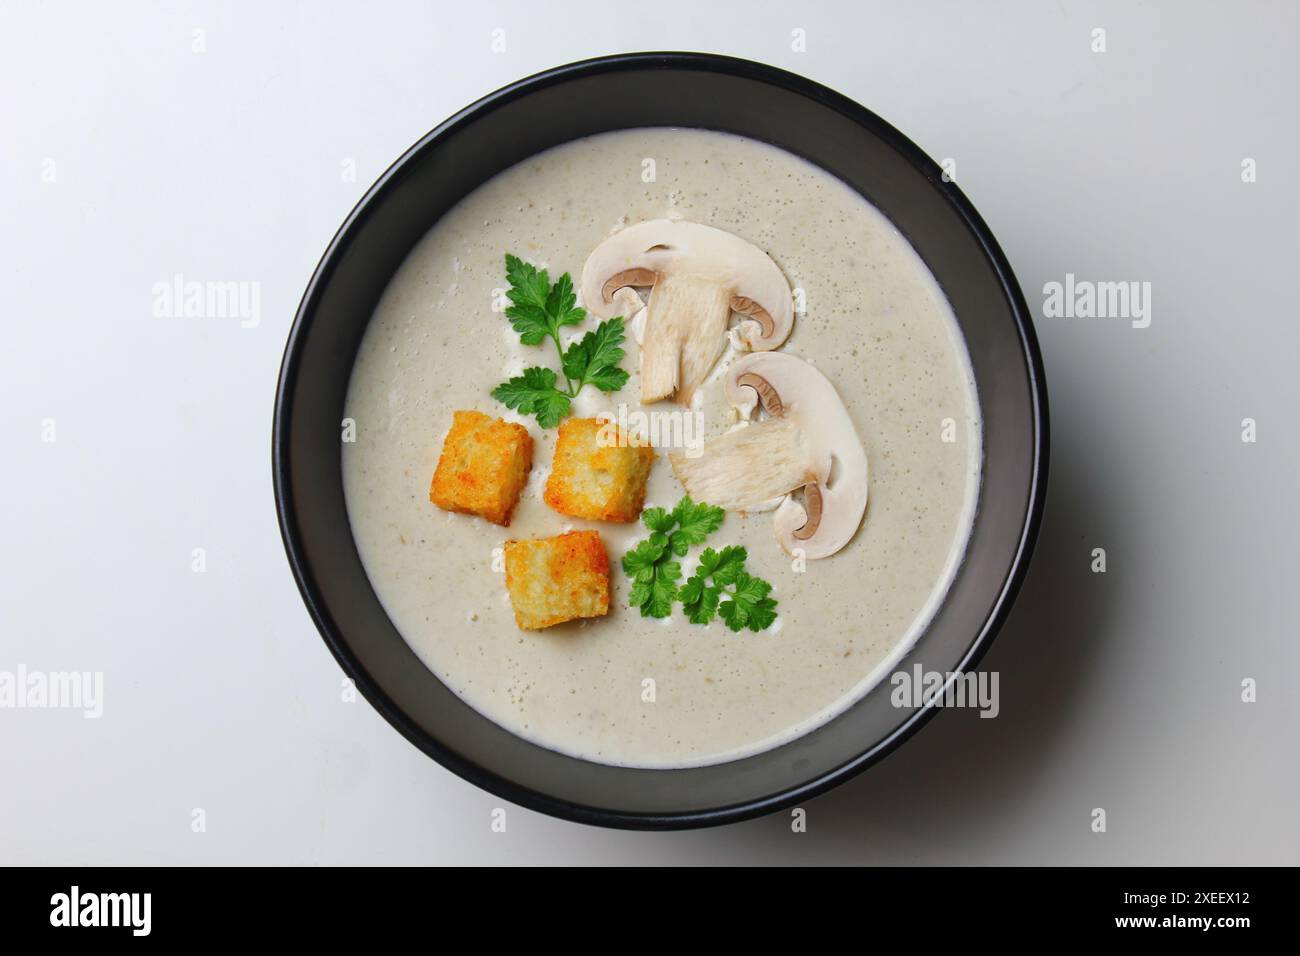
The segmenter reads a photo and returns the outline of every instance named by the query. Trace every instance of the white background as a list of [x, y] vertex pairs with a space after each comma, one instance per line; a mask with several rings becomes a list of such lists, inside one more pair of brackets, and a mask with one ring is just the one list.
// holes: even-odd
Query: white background
[[[0, 863], [361, 862], [1300, 863], [1297, 577], [1297, 215], [1297, 10], [1282, 3], [1139, 4], [658, 3], [6, 4], [0, 23], [3, 341], [0, 345], [0, 669], [99, 670], [106, 676], [102, 719], [59, 710], [0, 710]], [[376, 175], [423, 133], [474, 98], [535, 71], [591, 55], [641, 49], [702, 49], [760, 59], [822, 81], [880, 112], [936, 158], [956, 158], [958, 180], [1000, 239], [1036, 312], [1045, 282], [1065, 278], [1152, 282], [1152, 326], [1102, 319], [1038, 319], [1052, 406], [1052, 474], [1043, 537], [1021, 601], [983, 665], [1001, 673], [1001, 717], [947, 711], [884, 763], [808, 806], [808, 832], [793, 834], [786, 814], [712, 831], [659, 834], [604, 832], [510, 808], [506, 834], [488, 828], [496, 799], [448, 773], [402, 739], [365, 703], [340, 701], [341, 673], [311, 626], [289, 574], [274, 519], [269, 462], [272, 393], [287, 329], [306, 281], [333, 232]], [[154, 318], [151, 288], [174, 277], [260, 282], [262, 321]], [[1108, 573], [1089, 572], [1095, 547], [1107, 549]], [[1242, 679], [1258, 681], [1258, 703], [1241, 702]], [[1258, 442], [1241, 442], [1244, 417], [1258, 420]], [[1091, 52], [1093, 27], [1107, 30], [1107, 52]], [[1257, 160], [1258, 182], [1241, 182], [1245, 157]], [[206, 549], [207, 573], [191, 572], [193, 549]], [[1107, 810], [1107, 833], [1090, 830], [1095, 807]], [[206, 811], [207, 832], [191, 831], [193, 808]], [[505, 29], [506, 52], [491, 52], [493, 29]], [[794, 29], [806, 30], [807, 52], [791, 51]], [[42, 442], [42, 420], [55, 419], [57, 441]]]

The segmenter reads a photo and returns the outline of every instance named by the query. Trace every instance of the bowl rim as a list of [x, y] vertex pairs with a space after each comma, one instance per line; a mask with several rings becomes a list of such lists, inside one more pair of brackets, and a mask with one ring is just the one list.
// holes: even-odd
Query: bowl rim
[[659, 830], [715, 826], [747, 820], [783, 809], [820, 795], [883, 759], [922, 728], [940, 708], [927, 702], [888, 734], [849, 760], [805, 782], [753, 800], [706, 810], [675, 813], [612, 810], [555, 797], [495, 774], [452, 751], [414, 722], [367, 671], [332, 617], [311, 568], [298, 525], [289, 472], [292, 402], [308, 326], [348, 235], [407, 163], [431, 144], [489, 112], [539, 90], [576, 79], [624, 71], [677, 70], [715, 73], [775, 86], [826, 106], [873, 133], [921, 173], [958, 213], [982, 249], [1009, 304], [1025, 360], [1034, 429], [1032, 465], [1024, 524], [1005, 580], [983, 624], [952, 673], [961, 674], [976, 666], [1001, 628], [1025, 579], [1044, 511], [1049, 459], [1049, 418], [1043, 361], [1028, 307], [1010, 264], [986, 223], [954, 181], [944, 181], [934, 160], [891, 124], [850, 97], [798, 74], [759, 62], [714, 53], [662, 51], [606, 55], [563, 64], [515, 81], [478, 99], [440, 123], [409, 147], [375, 180], [344, 219], [314, 269], [295, 314], [285, 346], [273, 404], [272, 477], [278, 523], [286, 555], [301, 596], [320, 635], [343, 670], [367, 700], [405, 738], [444, 767], [478, 787], [518, 805], [573, 822], [624, 829]]

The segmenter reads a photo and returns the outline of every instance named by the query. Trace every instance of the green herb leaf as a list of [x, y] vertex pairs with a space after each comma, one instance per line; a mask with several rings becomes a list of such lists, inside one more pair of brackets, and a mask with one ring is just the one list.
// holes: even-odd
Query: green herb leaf
[[761, 631], [775, 622], [777, 602], [769, 597], [771, 585], [743, 570], [748, 553], [743, 546], [726, 546], [720, 552], [708, 547], [701, 553], [699, 567], [680, 589], [679, 596], [688, 619], [697, 624], [709, 624], [716, 615], [720, 616], [731, 630], [738, 631], [747, 627], [754, 631]]
[[546, 301], [546, 312], [556, 328], [580, 324], [585, 320], [586, 314], [585, 310], [576, 307], [576, 296], [573, 291], [572, 282], [568, 273], [564, 273], [551, 289]]
[[622, 319], [617, 317], [600, 323], [596, 329], [570, 345], [563, 358], [564, 375], [581, 386], [591, 384], [604, 391], [616, 391], [626, 384], [628, 373], [617, 366], [626, 353], [620, 346], [626, 340]]
[[604, 392], [613, 392], [622, 389], [628, 381], [629, 373], [621, 368], [610, 365], [606, 365], [597, 368], [590, 372], [584, 380], [584, 384], [589, 384]]
[[539, 271], [532, 265], [507, 252], [505, 258], [507, 278], [511, 285], [508, 296], [516, 306], [535, 306], [545, 311], [550, 291], [549, 279], [546, 270]]
[[[682, 593], [709, 606], [709, 599], [696, 594], [692, 580], [679, 587], [678, 582], [682, 575], [681, 564], [672, 557], [686, 554], [685, 540], [700, 533], [711, 521], [714, 528], [721, 522], [723, 512], [718, 508], [716, 519], [708, 516], [701, 518], [699, 509], [710, 506], [696, 506], [686, 497], [670, 512], [660, 507], [645, 508], [641, 516], [642, 522], [651, 534], [622, 556], [623, 571], [634, 580], [628, 598], [630, 606], [638, 607], [644, 617], [664, 618], [670, 615], [673, 604]], [[683, 516], [691, 522], [686, 537], [682, 536], [679, 521]], [[712, 600], [709, 615], [716, 606], [716, 595]]]
[[707, 585], [705, 574], [698, 571], [680, 588], [679, 597], [683, 604], [683, 611], [692, 622], [698, 624], [708, 624], [713, 618], [717, 609], [722, 588]]
[[701, 600], [705, 584], [704, 578], [697, 573], [688, 579], [685, 584], [680, 587], [678, 596], [684, 605], [691, 605]]
[[[607, 320], [565, 349], [560, 343], [559, 329], [585, 322], [587, 312], [577, 306], [571, 277], [566, 272], [552, 285], [546, 270], [541, 270], [509, 253], [505, 257], [507, 279], [512, 287], [506, 292], [511, 304], [505, 314], [524, 345], [538, 345], [550, 338], [559, 354], [564, 380], [563, 388], [556, 384], [556, 373], [546, 369], [532, 369], [493, 390], [493, 396], [525, 414], [534, 414], [542, 428], [553, 427], [570, 413], [572, 399], [588, 384], [604, 391], [616, 391], [626, 384], [629, 374], [617, 366], [625, 354], [621, 346], [626, 337], [621, 317]], [[540, 376], [528, 373], [548, 372], [551, 382], [542, 386]]]
[[736, 574], [734, 591], [729, 594], [730, 599], [719, 605], [718, 612], [731, 630], [739, 631], [746, 627], [755, 632], [763, 630], [775, 622], [777, 602], [768, 596], [772, 585], [741, 570]]
[[621, 562], [624, 572], [640, 581], [640, 574], [647, 569], [652, 570], [654, 565], [663, 555], [663, 546], [656, 547], [654, 542], [649, 538], [640, 542], [631, 550], [624, 554]]
[[752, 631], [759, 632], [773, 626], [777, 616], [776, 610], [777, 604], [776, 600], [771, 598], [764, 598], [754, 604], [750, 611], [748, 625]]
[[736, 583], [738, 576], [744, 573], [744, 565], [747, 558], [747, 550], [741, 546], [729, 546], [723, 548], [718, 556], [716, 564], [711, 573], [715, 583], [722, 585], [727, 585]]
[[717, 568], [720, 557], [719, 553], [712, 548], [706, 548], [701, 554], [697, 573], [704, 577], [711, 576], [714, 570]]
[[496, 387], [491, 393], [493, 397], [504, 404], [525, 414], [535, 414], [542, 427], [552, 427], [568, 414], [571, 402], [570, 397], [556, 387], [556, 373], [550, 369], [539, 367], [525, 369], [523, 374]]
[[642, 510], [642, 522], [648, 530], [659, 532], [667, 532], [672, 528], [676, 520], [672, 514], [660, 507], [652, 507]]
[[678, 523], [678, 528], [672, 532], [670, 543], [673, 552], [679, 556], [685, 556], [690, 545], [701, 544], [708, 535], [717, 530], [726, 515], [723, 508], [702, 504], [697, 505], [687, 496], [681, 499], [672, 511], [672, 518]]
[[745, 607], [734, 601], [728, 601], [719, 605], [718, 614], [732, 631], [740, 631], [744, 628], [748, 620], [748, 613]]
[[546, 315], [540, 307], [531, 306], [511, 306], [506, 311], [506, 315], [510, 320], [513, 328], [520, 336], [521, 342], [526, 345], [540, 345], [550, 334], [550, 330]]
[[644, 508], [641, 521], [651, 533], [622, 557], [623, 570], [633, 581], [628, 598], [630, 606], [639, 608], [643, 617], [668, 618], [674, 602], [679, 600], [689, 621], [705, 626], [719, 615], [731, 630], [763, 631], [776, 620], [777, 601], [770, 597], [771, 584], [746, 572], [747, 549], [737, 545], [702, 550], [697, 570], [684, 583], [678, 584], [682, 574], [680, 563], [672, 558], [684, 556], [692, 544], [699, 544], [720, 526], [726, 514], [723, 509], [705, 504], [696, 504], [686, 495], [670, 512], [660, 507]]
[[571, 399], [569, 395], [559, 391], [554, 391], [540, 396], [534, 406], [533, 410], [539, 424], [542, 428], [551, 428], [557, 426], [563, 419], [569, 415], [571, 408]]
[[552, 327], [548, 317], [547, 304], [550, 291], [549, 279], [545, 270], [540, 270], [508, 253], [506, 259], [507, 276], [512, 288], [506, 293], [512, 304], [505, 313], [524, 344], [536, 346], [552, 334]]
[[652, 579], [649, 583], [647, 597], [639, 604], [642, 616], [656, 618], [665, 618], [669, 616], [678, 591], [676, 581], [681, 577], [681, 567], [677, 561], [662, 561], [655, 566]]
[[766, 597], [771, 592], [771, 585], [762, 579], [754, 577], [740, 569], [735, 579], [736, 597], [749, 603], [753, 603]]

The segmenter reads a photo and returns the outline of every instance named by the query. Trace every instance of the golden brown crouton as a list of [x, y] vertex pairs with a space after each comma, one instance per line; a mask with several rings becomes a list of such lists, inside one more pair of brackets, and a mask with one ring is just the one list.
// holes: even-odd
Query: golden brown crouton
[[525, 629], [540, 629], [578, 618], [600, 617], [608, 613], [610, 597], [609, 563], [602, 540], [597, 531], [576, 531], [549, 538], [505, 542], [506, 583], [518, 627]]
[[544, 492], [544, 502], [560, 513], [579, 518], [617, 522], [633, 522], [639, 517], [645, 498], [647, 478], [655, 456], [652, 448], [647, 445], [637, 446], [635, 438], [620, 430], [615, 424], [592, 418], [584, 419], [570, 418], [560, 424], [553, 465]]
[[521, 425], [490, 417], [477, 411], [455, 411], [452, 426], [446, 438], [430, 489], [430, 500], [444, 510], [478, 515], [498, 525], [509, 525], [511, 513], [525, 483], [532, 459], [533, 441], [527, 430]]

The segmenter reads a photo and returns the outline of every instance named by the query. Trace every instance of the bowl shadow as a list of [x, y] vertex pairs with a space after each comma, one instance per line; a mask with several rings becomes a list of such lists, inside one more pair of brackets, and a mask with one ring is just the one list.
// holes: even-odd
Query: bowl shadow
[[[789, 815], [779, 813], [760, 822], [726, 829], [757, 836], [756, 829], [779, 842], [781, 854], [825, 858], [850, 854], [859, 862], [865, 856], [881, 863], [969, 862], [959, 848], [974, 827], [1014, 833], [1022, 821], [1007, 818], [1016, 811], [1019, 795], [1030, 790], [1076, 710], [1080, 692], [1089, 685], [1090, 665], [1108, 637], [1103, 624], [1117, 580], [1091, 572], [1092, 551], [1105, 525], [1103, 502], [1088, 494], [1083, 456], [1058, 439], [1053, 446], [1053, 462], [1041, 532], [1028, 575], [1007, 622], [978, 669], [999, 674], [999, 714], [984, 720], [972, 709], [940, 711], [915, 737], [879, 764], [807, 805], [807, 839], [789, 843]], [[936, 854], [936, 841], [949, 849]]]

